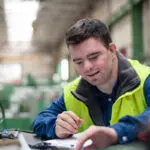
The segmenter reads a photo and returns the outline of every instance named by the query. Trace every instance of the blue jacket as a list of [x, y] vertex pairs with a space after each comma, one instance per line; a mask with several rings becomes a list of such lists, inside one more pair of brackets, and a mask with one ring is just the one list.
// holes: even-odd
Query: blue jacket
[[[115, 95], [115, 90], [118, 85], [117, 82], [112, 92], [110, 95], [106, 94], [101, 92], [95, 88], [93, 88], [93, 92], [102, 99], [101, 104], [104, 109], [103, 108], [103, 112], [104, 124], [113, 128], [114, 128], [117, 133], [118, 137], [118, 143], [127, 143], [130, 141], [131, 141], [136, 138], [140, 130], [139, 124], [136, 123], [139, 122], [142, 124], [146, 125], [148, 120], [148, 116], [150, 116], [150, 76], [148, 76], [145, 82], [144, 87], [144, 92], [148, 107], [142, 114], [132, 117], [130, 116], [126, 116], [120, 119], [118, 123], [111, 126], [110, 126], [109, 121], [111, 117], [111, 114], [112, 106], [115, 100], [113, 99], [114, 93]], [[39, 136], [46, 136], [49, 138], [57, 138], [56, 134], [55, 133], [55, 122], [59, 113], [61, 113], [66, 110], [64, 102], [64, 96], [63, 94], [55, 100], [53, 102], [50, 106], [40, 113], [38, 115], [35, 120], [33, 124], [33, 129], [35, 133]], [[108, 96], [109, 98], [111, 94], [111, 96], [112, 100], [111, 101], [109, 100], [108, 102]]]

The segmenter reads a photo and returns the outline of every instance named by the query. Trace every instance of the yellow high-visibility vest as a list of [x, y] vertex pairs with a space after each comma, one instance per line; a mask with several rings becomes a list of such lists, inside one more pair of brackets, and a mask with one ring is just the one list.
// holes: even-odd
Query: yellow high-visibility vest
[[[134, 116], [139, 114], [143, 112], [147, 107], [146, 101], [144, 95], [143, 89], [144, 83], [146, 79], [150, 73], [150, 68], [141, 64], [137, 61], [133, 60], [129, 60], [130, 63], [137, 73], [141, 81], [138, 87], [120, 96], [115, 102], [112, 107], [112, 113], [110, 123], [111, 125], [117, 123], [120, 118], [127, 115]], [[88, 128], [90, 126], [94, 124], [89, 114], [88, 108], [87, 107], [84, 103], [80, 101], [71, 94], [71, 91], [75, 91], [79, 82], [80, 78], [78, 78], [68, 84], [64, 89], [64, 100], [67, 111], [68, 110], [72, 111], [78, 116], [84, 120], [83, 124], [82, 124], [78, 130], [78, 132], [81, 132]]]

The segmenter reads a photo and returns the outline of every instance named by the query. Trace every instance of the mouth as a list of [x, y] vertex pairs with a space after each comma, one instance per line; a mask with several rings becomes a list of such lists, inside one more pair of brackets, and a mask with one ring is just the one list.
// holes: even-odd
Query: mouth
[[92, 74], [88, 75], [90, 77], [94, 76], [100, 72], [98, 71]]

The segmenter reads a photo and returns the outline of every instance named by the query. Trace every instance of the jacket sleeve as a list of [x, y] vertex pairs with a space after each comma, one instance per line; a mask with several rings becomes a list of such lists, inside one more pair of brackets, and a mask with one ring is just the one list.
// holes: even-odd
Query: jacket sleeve
[[38, 114], [34, 121], [32, 126], [33, 128], [34, 133], [38, 134], [36, 135], [39, 136], [49, 138], [54, 139], [52, 138], [57, 138], [57, 137], [55, 133], [55, 124], [57, 117], [58, 114], [64, 112], [62, 111], [66, 111], [65, 105], [64, 102], [64, 94], [63, 94], [60, 96], [55, 100], [54, 100], [50, 106], [50, 107], [47, 108]]
[[149, 116], [150, 116], [150, 75], [149, 75], [146, 80], [144, 84], [144, 93], [146, 101], [148, 106], [140, 115], [135, 116], [131, 117], [133, 116], [126, 116], [121, 118], [118, 123], [111, 126], [110, 127], [114, 128], [117, 133], [118, 137], [118, 143], [122, 144], [127, 143], [137, 138], [139, 134], [140, 133], [142, 128], [147, 125]]

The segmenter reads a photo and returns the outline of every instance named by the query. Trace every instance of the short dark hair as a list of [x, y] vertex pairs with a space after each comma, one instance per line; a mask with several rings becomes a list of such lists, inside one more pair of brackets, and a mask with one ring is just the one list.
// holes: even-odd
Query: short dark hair
[[72, 25], [68, 31], [66, 32], [66, 36], [65, 38], [67, 46], [69, 47], [69, 45], [74, 45], [78, 44], [83, 41], [91, 37], [95, 37], [96, 39], [100, 39], [104, 44], [105, 48], [106, 46], [107, 48], [112, 41], [109, 31], [108, 27], [102, 22], [100, 20], [96, 19], [82, 19], [78, 21], [73, 25]]

